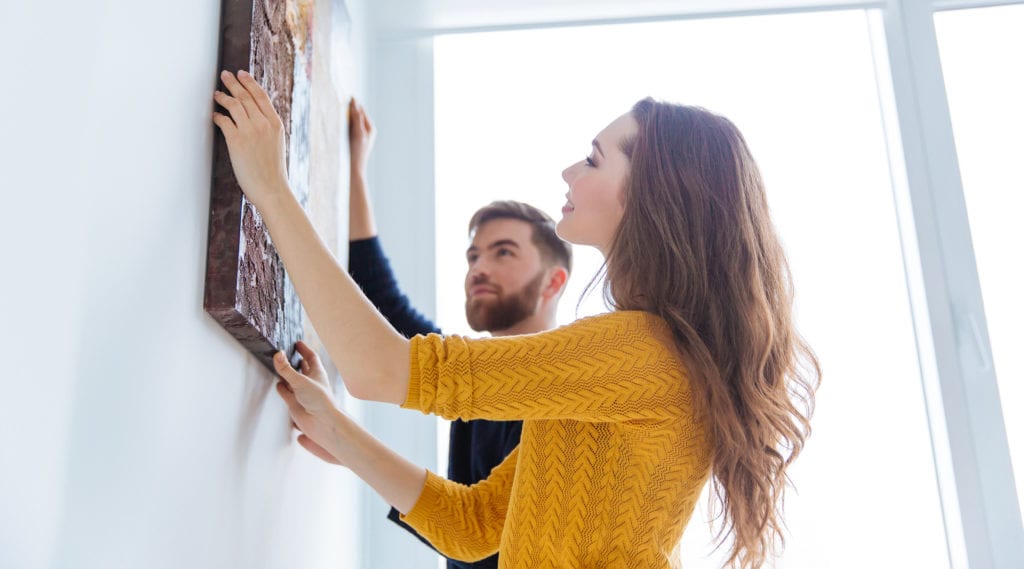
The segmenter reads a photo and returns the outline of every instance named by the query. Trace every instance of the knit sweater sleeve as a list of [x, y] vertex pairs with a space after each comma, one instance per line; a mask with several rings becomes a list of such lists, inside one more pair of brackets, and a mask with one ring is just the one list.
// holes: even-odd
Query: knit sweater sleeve
[[468, 486], [447, 480], [429, 471], [427, 479], [420, 496], [408, 514], [401, 516], [401, 520], [412, 527], [441, 553], [448, 558], [472, 562], [483, 559], [497, 552], [499, 547], [518, 459], [518, 447], [490, 473], [484, 481]]
[[664, 419], [678, 416], [687, 383], [685, 374], [673, 350], [666, 347], [669, 336], [667, 326], [657, 317], [640, 312], [614, 312], [609, 314], [583, 319], [562, 328], [537, 334], [497, 338], [469, 339], [458, 336], [416, 336], [411, 343], [411, 363], [409, 387], [403, 407], [439, 415], [445, 418], [508, 420], [527, 419], [567, 419], [602, 422], [641, 419]]

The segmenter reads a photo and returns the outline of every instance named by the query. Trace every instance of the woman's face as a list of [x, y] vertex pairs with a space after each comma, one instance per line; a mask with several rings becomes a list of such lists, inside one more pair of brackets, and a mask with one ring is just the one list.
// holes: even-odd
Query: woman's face
[[631, 114], [627, 113], [614, 121], [601, 131], [593, 141], [590, 156], [564, 169], [562, 176], [568, 185], [567, 202], [562, 210], [563, 216], [556, 226], [559, 236], [572, 243], [597, 247], [606, 255], [624, 212], [624, 189], [629, 170], [629, 161], [622, 149], [625, 141], [636, 136], [639, 127]]

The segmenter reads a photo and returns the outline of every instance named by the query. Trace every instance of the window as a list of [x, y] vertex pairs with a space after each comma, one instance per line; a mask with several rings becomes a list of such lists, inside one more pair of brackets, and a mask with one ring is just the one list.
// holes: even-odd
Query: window
[[1024, 407], [1024, 361], [1019, 344], [1021, 323], [1024, 319], [1024, 297], [1019, 293], [1024, 286], [1024, 265], [1020, 261], [1024, 236], [1020, 216], [1024, 208], [1024, 175], [1019, 168], [1024, 155], [1024, 74], [1020, 73], [1024, 65], [1024, 5], [1007, 6], [936, 13], [935, 21], [973, 244], [984, 302], [989, 337], [1016, 480], [1018, 498], [1024, 510], [1024, 416], [1018, 411]]

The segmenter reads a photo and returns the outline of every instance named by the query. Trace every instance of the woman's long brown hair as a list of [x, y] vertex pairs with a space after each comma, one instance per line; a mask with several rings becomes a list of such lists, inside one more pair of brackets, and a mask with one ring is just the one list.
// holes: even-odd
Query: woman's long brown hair
[[639, 126], [638, 135], [623, 145], [631, 166], [624, 193], [626, 210], [607, 257], [605, 294], [616, 309], [649, 311], [663, 318], [671, 328], [676, 349], [687, 370], [713, 440], [712, 505], [719, 522], [716, 538], [719, 546], [733, 538], [727, 565], [747, 568], [760, 567], [784, 545], [782, 503], [788, 480], [786, 469], [801, 452], [809, 432], [820, 369], [816, 356], [794, 328], [792, 280], [783, 248], [772, 224], [761, 175], [739, 130], [726, 119], [702, 109], [644, 99], [631, 110]]

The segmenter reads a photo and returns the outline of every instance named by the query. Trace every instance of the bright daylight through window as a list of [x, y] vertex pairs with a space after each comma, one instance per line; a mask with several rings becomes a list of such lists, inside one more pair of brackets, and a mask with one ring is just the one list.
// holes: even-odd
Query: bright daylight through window
[[[702, 106], [729, 117], [743, 131], [764, 174], [775, 221], [786, 245], [796, 283], [799, 326], [822, 360], [824, 375], [814, 427], [806, 452], [791, 471], [797, 490], [788, 494], [786, 509], [791, 538], [779, 568], [949, 567], [906, 285], [866, 12], [843, 11], [443, 36], [435, 40], [435, 94], [438, 322], [446, 332], [470, 333], [463, 316], [466, 222], [475, 209], [497, 198], [529, 201], [558, 219], [566, 188], [559, 175], [564, 167], [588, 154], [593, 135], [645, 96]], [[684, 566], [705, 567], [711, 552], [706, 510], [694, 514], [680, 549]], [[578, 262], [561, 306], [560, 323], [573, 319], [580, 291], [599, 267], [599, 256], [577, 246]], [[599, 291], [582, 304], [581, 316], [603, 310]], [[849, 547], [851, 536], [872, 547]]]

